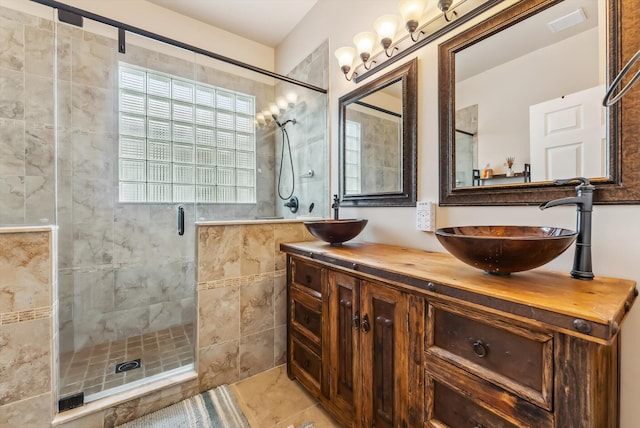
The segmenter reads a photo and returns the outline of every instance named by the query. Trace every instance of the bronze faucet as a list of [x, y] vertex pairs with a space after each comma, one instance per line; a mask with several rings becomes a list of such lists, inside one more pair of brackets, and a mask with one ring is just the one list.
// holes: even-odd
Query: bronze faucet
[[577, 237], [573, 268], [570, 275], [574, 278], [584, 280], [591, 280], [595, 277], [592, 271], [591, 252], [591, 219], [593, 203], [593, 193], [595, 186], [591, 185], [587, 178], [579, 177], [575, 178], [559, 180], [554, 180], [554, 184], [559, 185], [568, 184], [575, 181], [580, 181], [579, 185], [575, 187], [577, 194], [575, 197], [566, 197], [542, 203], [539, 207], [542, 210], [552, 207], [562, 205], [571, 205], [575, 204], [577, 207]]
[[331, 206], [334, 212], [334, 220], [338, 220], [339, 218], [339, 204], [340, 202], [337, 194], [334, 194], [333, 197], [333, 202]]

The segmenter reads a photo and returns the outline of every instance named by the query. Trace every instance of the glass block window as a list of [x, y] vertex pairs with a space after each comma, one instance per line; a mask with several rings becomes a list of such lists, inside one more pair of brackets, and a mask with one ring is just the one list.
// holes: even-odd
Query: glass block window
[[119, 198], [121, 202], [150, 203], [194, 202], [205, 203], [256, 203], [255, 97], [120, 62], [119, 69]]
[[345, 157], [344, 161], [345, 175], [345, 194], [361, 194], [361, 124], [357, 122], [347, 120], [345, 131]]

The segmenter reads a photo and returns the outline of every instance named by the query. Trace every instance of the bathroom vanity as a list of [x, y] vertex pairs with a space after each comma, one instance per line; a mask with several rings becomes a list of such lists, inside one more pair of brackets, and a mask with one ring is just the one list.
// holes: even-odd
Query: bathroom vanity
[[446, 254], [379, 244], [350, 243], [334, 247], [319, 241], [280, 245], [287, 254], [288, 314], [287, 351], [288, 375], [298, 380], [343, 426], [362, 427], [594, 427], [615, 427], [619, 425], [620, 327], [637, 294], [634, 281], [598, 277], [592, 281], [573, 280], [568, 273], [539, 269], [503, 277], [487, 275]]

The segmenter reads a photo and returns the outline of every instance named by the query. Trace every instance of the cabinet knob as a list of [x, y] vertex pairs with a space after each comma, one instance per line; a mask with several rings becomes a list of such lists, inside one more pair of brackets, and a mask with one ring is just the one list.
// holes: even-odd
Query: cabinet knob
[[435, 287], [436, 288], [434, 283], [432, 282], [428, 282], [427, 285], [427, 289], [430, 291], [435, 291]]
[[481, 358], [483, 358], [487, 355], [488, 351], [488, 348], [486, 344], [481, 340], [477, 340], [473, 342], [473, 350], [476, 355]]
[[367, 314], [365, 314], [362, 323], [362, 329], [364, 333], [368, 333], [369, 332], [371, 327], [370, 326], [369, 319]]
[[352, 319], [352, 327], [356, 329], [360, 327], [360, 318], [359, 311], [356, 311]]
[[304, 323], [308, 325], [310, 322], [310, 318], [309, 314], [305, 314], [303, 318]]
[[304, 368], [307, 369], [310, 367], [310, 360], [306, 359], [308, 360], [304, 360], [303, 365]]
[[306, 275], [305, 280], [307, 284], [310, 284], [312, 280], [311, 276], [310, 275]]

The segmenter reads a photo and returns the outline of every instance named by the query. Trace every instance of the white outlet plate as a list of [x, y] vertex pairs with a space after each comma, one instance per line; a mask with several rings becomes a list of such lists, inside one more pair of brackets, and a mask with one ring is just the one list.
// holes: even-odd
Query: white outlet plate
[[435, 229], [435, 204], [430, 201], [418, 201], [416, 204], [416, 229], [422, 231], [433, 232]]

